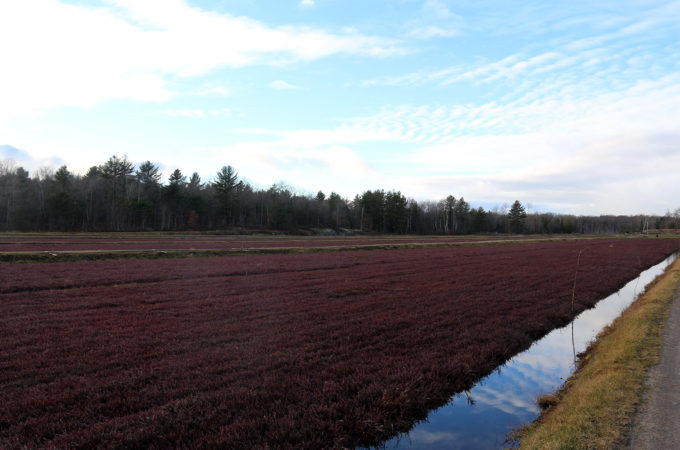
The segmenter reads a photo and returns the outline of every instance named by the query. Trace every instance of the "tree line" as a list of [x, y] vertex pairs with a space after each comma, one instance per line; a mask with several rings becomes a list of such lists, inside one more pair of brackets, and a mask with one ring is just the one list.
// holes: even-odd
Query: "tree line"
[[653, 229], [679, 228], [680, 224], [680, 208], [663, 216], [580, 216], [546, 213], [527, 213], [525, 207], [517, 200], [510, 207], [474, 208], [462, 197], [457, 198], [452, 195], [438, 201], [417, 201], [393, 190], [368, 190], [350, 200], [332, 191], [328, 196], [321, 190], [315, 195], [298, 194], [285, 184], [277, 183], [266, 189], [258, 189], [241, 179], [235, 169], [228, 165], [221, 168], [210, 181], [205, 181], [195, 172], [187, 177], [179, 168], [171, 173], [166, 183], [162, 183], [159, 166], [149, 161], [135, 165], [125, 157], [112, 156], [103, 164], [91, 167], [85, 175], [74, 174], [64, 165], [55, 170], [42, 169], [32, 176], [23, 167], [14, 167], [10, 161], [0, 161], [0, 229], [7, 231], [80, 231], [215, 230], [229, 228], [288, 231], [325, 230], [336, 232], [343, 230], [384, 233], [451, 234], [486, 233], [603, 233], [639, 232], [648, 226]]

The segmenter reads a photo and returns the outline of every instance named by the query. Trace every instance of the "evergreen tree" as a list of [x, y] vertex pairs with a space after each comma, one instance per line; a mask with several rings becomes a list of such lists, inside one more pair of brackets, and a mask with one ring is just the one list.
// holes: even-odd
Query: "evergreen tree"
[[397, 233], [401, 233], [405, 232], [408, 217], [407, 200], [399, 191], [390, 191], [385, 194], [384, 202], [385, 218], [385, 228], [387, 232]]
[[513, 204], [508, 214], [508, 218], [511, 232], [515, 233], [519, 233], [523, 232], [527, 215], [525, 209], [519, 201], [520, 200], [516, 200]]
[[454, 225], [455, 221], [454, 216], [454, 209], [456, 205], [456, 198], [452, 195], [448, 195], [445, 201], [445, 212], [446, 218], [444, 224], [444, 232], [446, 233], [453, 232], [455, 227]]
[[188, 183], [187, 188], [192, 194], [199, 192], [203, 187], [203, 183], [202, 183], [200, 175], [196, 172], [194, 172], [191, 176]]
[[[182, 173], [180, 169], [175, 169], [170, 176], [167, 185], [163, 187], [163, 196], [166, 208], [164, 216], [164, 221], [168, 228], [175, 229], [183, 227], [183, 217], [184, 213], [183, 208], [184, 193], [186, 184], [186, 178]], [[167, 217], [167, 222], [165, 222], [165, 217]]]
[[148, 161], [140, 164], [135, 174], [137, 182], [137, 194], [136, 199], [133, 203], [133, 207], [138, 224], [142, 229], [146, 229], [149, 224], [149, 220], [151, 220], [150, 226], [158, 226], [156, 219], [158, 215], [161, 196], [161, 175], [158, 166]]
[[467, 220], [470, 214], [470, 205], [461, 197], [456, 203], [454, 208], [455, 220], [455, 233], [466, 233]]
[[117, 231], [124, 229], [125, 214], [127, 203], [128, 185], [130, 176], [134, 170], [134, 165], [129, 161], [125, 155], [122, 159], [114, 155], [98, 169], [98, 173], [106, 182], [108, 193], [108, 228]]
[[217, 174], [216, 179], [212, 184], [219, 199], [222, 205], [226, 220], [229, 222], [233, 222], [233, 204], [235, 199], [236, 187], [238, 183], [238, 175], [232, 166], [228, 165], [229, 166], [223, 166]]

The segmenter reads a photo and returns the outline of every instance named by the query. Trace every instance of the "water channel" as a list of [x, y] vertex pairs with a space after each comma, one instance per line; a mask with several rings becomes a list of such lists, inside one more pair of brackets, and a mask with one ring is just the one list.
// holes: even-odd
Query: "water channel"
[[562, 328], [554, 330], [475, 385], [470, 391], [453, 396], [448, 404], [430, 413], [426, 421], [419, 423], [407, 434], [384, 443], [386, 449], [479, 449], [504, 448], [508, 446], [505, 442], [506, 435], [515, 428], [535, 420], [540, 413], [536, 400], [539, 395], [556, 391], [575, 370], [575, 355], [583, 351], [604, 327], [608, 325], [626, 309], [646, 286], [665, 270], [680, 254], [676, 253], [660, 263], [644, 271], [617, 292], [598, 302], [594, 308], [585, 311], [576, 317], [572, 323]]

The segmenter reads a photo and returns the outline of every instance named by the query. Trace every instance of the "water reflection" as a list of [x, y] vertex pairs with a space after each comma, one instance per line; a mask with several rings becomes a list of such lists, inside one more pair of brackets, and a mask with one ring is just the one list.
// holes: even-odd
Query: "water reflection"
[[598, 302], [595, 308], [582, 312], [571, 324], [553, 331], [537, 342], [528, 350], [516, 356], [498, 370], [481, 381], [468, 392], [455, 395], [447, 405], [431, 413], [426, 422], [419, 423], [406, 435], [388, 441], [384, 446], [388, 449], [396, 448], [409, 449], [502, 448], [506, 446], [505, 437], [512, 429], [535, 419], [540, 411], [535, 400], [540, 394], [556, 391], [575, 369], [575, 355], [583, 351], [602, 329], [622, 313], [635, 299], [639, 292], [677, 258], [677, 254], [642, 273], [616, 293]]

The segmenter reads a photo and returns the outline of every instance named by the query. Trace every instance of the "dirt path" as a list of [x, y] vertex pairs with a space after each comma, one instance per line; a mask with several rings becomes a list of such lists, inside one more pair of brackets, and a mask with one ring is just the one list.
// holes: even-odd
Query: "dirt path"
[[664, 342], [660, 357], [660, 364], [651, 370], [647, 383], [641, 407], [634, 420], [630, 447], [634, 449], [665, 449], [680, 448], [680, 293], [672, 304], [670, 317], [664, 331]]

